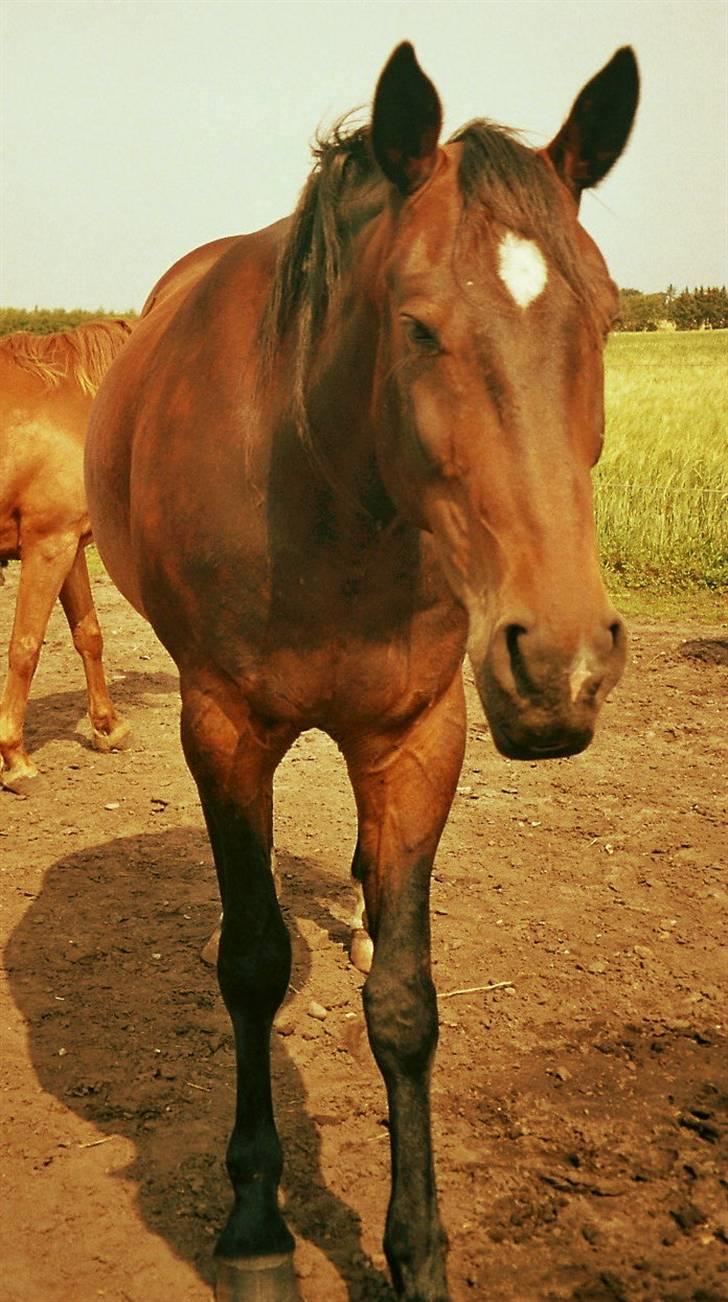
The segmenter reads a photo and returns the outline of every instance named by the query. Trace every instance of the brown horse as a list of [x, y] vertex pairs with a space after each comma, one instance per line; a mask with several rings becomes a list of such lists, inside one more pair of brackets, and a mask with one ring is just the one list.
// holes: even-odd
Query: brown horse
[[108, 750], [120, 744], [130, 729], [115, 711], [106, 686], [102, 663], [102, 639], [92, 599], [84, 548], [91, 538], [83, 477], [83, 450], [90, 405], [103, 375], [127, 341], [131, 327], [126, 320], [109, 320], [82, 325], [73, 330], [44, 335], [21, 332], [0, 339], [0, 559], [21, 559], [14, 625], [9, 648], [9, 668], [0, 705], [0, 785], [17, 790], [38, 772], [23, 744], [23, 726], [30, 688], [53, 602], [59, 596], [85, 670], [93, 741], [97, 749]]
[[444, 1239], [437, 1208], [430, 1134], [429, 1078], [437, 1036], [436, 998], [430, 970], [428, 899], [432, 862], [458, 780], [466, 731], [461, 666], [467, 645], [495, 743], [509, 757], [532, 759], [574, 754], [589, 743], [600, 707], [625, 665], [625, 633], [603, 589], [595, 548], [590, 478], [603, 438], [603, 342], [617, 307], [616, 291], [595, 245], [577, 222], [579, 196], [607, 173], [625, 145], [637, 103], [637, 69], [632, 51], [625, 48], [586, 86], [550, 147], [534, 153], [503, 129], [480, 120], [440, 146], [440, 100], [406, 43], [395, 50], [378, 83], [370, 127], [338, 132], [321, 147], [294, 216], [258, 233], [205, 247], [165, 277], [96, 399], [87, 444], [87, 489], [97, 544], [119, 587], [150, 621], [180, 668], [183, 748], [198, 787], [215, 858], [224, 911], [217, 972], [236, 1035], [237, 1113], [226, 1159], [236, 1201], [217, 1246], [219, 1297], [295, 1299], [291, 1236], [277, 1204], [282, 1155], [273, 1115], [269, 1053], [270, 1025], [290, 981], [290, 945], [270, 874], [273, 775], [281, 758], [301, 731], [318, 726], [335, 739], [345, 757], [359, 812], [353, 875], [363, 886], [375, 957], [363, 992], [369, 1035], [389, 1099], [393, 1182], [384, 1243], [396, 1289], [406, 1299], [446, 1299]]

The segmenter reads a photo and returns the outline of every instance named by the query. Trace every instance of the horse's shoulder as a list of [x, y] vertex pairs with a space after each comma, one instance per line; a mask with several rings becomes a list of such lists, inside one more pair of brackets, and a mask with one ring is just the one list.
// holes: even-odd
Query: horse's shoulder
[[145, 317], [171, 296], [193, 287], [200, 279], [236, 241], [239, 237], [233, 236], [218, 239], [207, 243], [189, 252], [176, 261], [158, 280], [148, 295], [141, 312], [141, 318]]
[[194, 290], [207, 282], [211, 285], [225, 287], [240, 276], [260, 271], [271, 273], [277, 259], [279, 249], [290, 220], [285, 219], [253, 233], [220, 238], [199, 247], [186, 254], [171, 266], [158, 281], [148, 296], [141, 313], [142, 319], [173, 296], [178, 306]]

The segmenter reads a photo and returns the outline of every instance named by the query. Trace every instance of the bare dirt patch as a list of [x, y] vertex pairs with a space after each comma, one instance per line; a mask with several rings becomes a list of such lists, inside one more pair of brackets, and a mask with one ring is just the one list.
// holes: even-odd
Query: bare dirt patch
[[[538, 765], [509, 763], [495, 754], [470, 686], [470, 741], [459, 792], [436, 865], [432, 903], [441, 1035], [433, 1089], [439, 1181], [450, 1246], [451, 1298], [536, 1302], [547, 1299], [717, 1301], [727, 1295], [725, 1201], [726, 1008], [722, 1001], [727, 893], [721, 866], [725, 828], [725, 668], [713, 654], [683, 654], [683, 643], [716, 643], [725, 635], [716, 627], [633, 621], [632, 661], [592, 748], [581, 757]], [[86, 741], [81, 671], [60, 613], [53, 615], [31, 705], [26, 736], [43, 773], [29, 800], [0, 792], [0, 890], [5, 963], [0, 988], [1, 1302], [202, 1302], [210, 1297], [211, 1250], [229, 1199], [222, 1157], [233, 1109], [233, 1058], [226, 1016], [199, 952], [218, 915], [214, 875], [193, 787], [180, 753], [175, 671], [151, 633], [105, 579], [96, 584], [114, 698], [134, 727], [129, 750], [101, 756]], [[279, 772], [276, 828], [283, 905], [295, 945], [292, 988], [274, 1041], [277, 1111], [286, 1153], [286, 1196], [304, 1302], [390, 1299], [380, 1243], [388, 1186], [388, 1149], [383, 1089], [365, 1038], [358, 976], [346, 955], [354, 817], [343, 765], [327, 738], [311, 733], [301, 739]], [[11, 568], [0, 598], [0, 647], [8, 642], [17, 578]], [[487, 993], [450, 993], [499, 981], [513, 983]], [[324, 1021], [307, 1013], [312, 999], [327, 1009]]]

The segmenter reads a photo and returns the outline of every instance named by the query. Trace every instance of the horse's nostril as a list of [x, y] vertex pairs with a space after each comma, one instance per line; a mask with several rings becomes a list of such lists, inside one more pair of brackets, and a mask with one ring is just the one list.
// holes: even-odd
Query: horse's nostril
[[527, 629], [522, 625], [515, 623], [505, 627], [505, 638], [511, 669], [516, 686], [521, 693], [528, 693], [529, 677], [519, 643], [520, 638], [527, 633]]
[[509, 653], [512, 657], [520, 654], [518, 646], [518, 639], [527, 631], [524, 626], [517, 624], [511, 624], [506, 627], [505, 632], [506, 642], [508, 647]]
[[612, 641], [611, 648], [611, 652], [616, 654], [623, 659], [626, 658], [627, 642], [627, 634], [625, 624], [621, 619], [616, 619], [609, 627]]

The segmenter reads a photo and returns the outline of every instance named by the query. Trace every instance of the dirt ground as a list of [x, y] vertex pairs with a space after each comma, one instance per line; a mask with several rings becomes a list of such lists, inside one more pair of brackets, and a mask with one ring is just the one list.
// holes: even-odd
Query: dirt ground
[[[728, 1296], [725, 1193], [726, 1011], [723, 1002], [726, 884], [720, 873], [725, 809], [725, 681], [719, 628], [636, 621], [629, 672], [606, 709], [598, 738], [586, 755], [540, 765], [509, 763], [495, 754], [470, 685], [469, 748], [457, 798], [436, 865], [433, 889], [434, 971], [440, 997], [441, 1036], [433, 1087], [436, 1148], [453, 1302], [632, 1301], [716, 1302]], [[96, 585], [114, 699], [134, 728], [129, 750], [106, 756], [89, 749], [81, 671], [60, 613], [54, 614], [33, 692], [26, 735], [43, 773], [28, 800], [0, 792], [0, 897], [4, 962], [0, 990], [0, 1299], [4, 1302], [203, 1302], [210, 1298], [211, 1250], [229, 1199], [222, 1159], [233, 1108], [233, 1054], [214, 975], [199, 953], [218, 915], [214, 874], [193, 787], [178, 747], [175, 669], [148, 629], [103, 578]], [[286, 1154], [285, 1190], [304, 1302], [382, 1302], [390, 1296], [380, 1244], [389, 1181], [384, 1093], [365, 1038], [358, 973], [347, 963], [348, 863], [354, 842], [353, 807], [341, 759], [326, 737], [310, 733], [300, 740], [278, 773], [276, 832], [284, 909], [295, 945], [292, 987], [273, 1039], [277, 1112]], [[7, 644], [17, 579], [13, 566], [0, 593], [0, 647]], [[323, 1021], [308, 1012], [313, 1000], [327, 1011]]]

